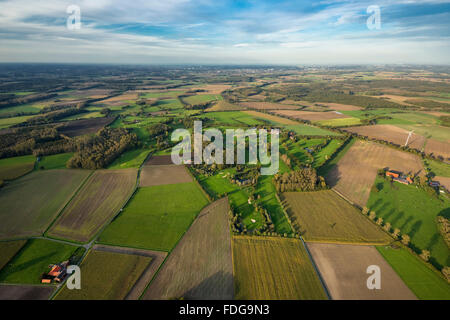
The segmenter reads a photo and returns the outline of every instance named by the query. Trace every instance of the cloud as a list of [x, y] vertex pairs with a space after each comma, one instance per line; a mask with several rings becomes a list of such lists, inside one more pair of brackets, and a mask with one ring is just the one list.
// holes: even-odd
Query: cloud
[[[385, 0], [376, 1], [382, 9], [382, 30], [369, 31], [365, 25], [367, 17], [366, 9], [373, 1], [344, 0], [340, 1], [274, 1], [264, 0], [243, 2], [203, 0], [126, 1], [112, 0], [80, 0], [64, 1], [48, 0], [41, 2], [26, 0], [2, 0], [0, 4], [0, 61], [146, 63], [260, 63], [289, 64], [314, 63], [394, 63], [449, 63], [450, 10], [449, 1], [428, 0], [422, 1], [403, 0], [399, 1]], [[66, 26], [66, 7], [71, 4], [79, 5], [81, 9], [82, 29], [69, 31]]]

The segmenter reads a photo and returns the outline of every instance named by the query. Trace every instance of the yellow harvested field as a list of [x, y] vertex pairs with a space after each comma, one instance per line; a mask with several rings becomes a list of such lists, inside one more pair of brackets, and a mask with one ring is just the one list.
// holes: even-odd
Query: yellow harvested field
[[445, 159], [449, 159], [450, 157], [450, 141], [448, 142], [439, 141], [434, 139], [428, 139], [425, 146], [425, 152], [429, 154], [432, 154], [436, 156], [441, 156], [445, 158]]
[[445, 188], [450, 192], [450, 177], [444, 177], [438, 176], [433, 179], [433, 180], [437, 181]]
[[242, 111], [245, 113], [255, 117], [260, 118], [266, 119], [270, 121], [282, 124], [289, 125], [299, 125], [299, 123], [295, 121], [285, 118], [276, 116], [269, 114], [256, 111]]
[[[363, 126], [346, 128], [343, 130], [350, 132], [355, 133], [359, 135], [364, 136], [375, 139], [380, 140], [388, 141], [401, 146], [405, 145], [409, 135], [410, 131], [391, 125], [374, 125], [370, 126]], [[408, 146], [415, 149], [422, 150], [425, 140], [423, 136], [413, 133], [408, 143]]]
[[332, 111], [326, 112], [301, 111], [293, 110], [278, 110], [280, 111], [275, 111], [275, 113], [280, 115], [302, 120], [310, 121], [315, 122], [313, 121], [329, 120], [333, 119], [350, 118], [349, 116], [336, 112]]
[[221, 94], [222, 92], [231, 88], [231, 85], [219, 84], [208, 84], [208, 85], [197, 87], [193, 87], [189, 90], [203, 90], [207, 91], [204, 93], [213, 94]]
[[318, 276], [303, 245], [302, 241], [297, 239], [236, 236], [233, 239], [233, 253], [235, 284], [235, 299], [250, 300], [322, 300], [327, 298]]
[[358, 140], [347, 152], [326, 176], [327, 183], [348, 199], [362, 207], [366, 205], [370, 194], [370, 190], [375, 180], [376, 176], [378, 170], [387, 167], [393, 170], [397, 170], [407, 174], [424, 174], [423, 165], [420, 158], [414, 154], [397, 150], [377, 143]]
[[310, 192], [290, 192], [281, 194], [287, 204], [287, 210], [291, 217], [298, 232], [302, 234], [305, 241], [315, 241], [333, 243], [388, 244], [392, 239], [359, 211], [331, 190], [324, 191]]

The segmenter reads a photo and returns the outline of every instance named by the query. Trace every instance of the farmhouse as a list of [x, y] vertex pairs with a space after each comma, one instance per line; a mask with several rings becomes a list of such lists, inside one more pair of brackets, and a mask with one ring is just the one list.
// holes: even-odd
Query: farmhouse
[[402, 172], [397, 171], [393, 170], [390, 170], [386, 171], [386, 176], [388, 176], [392, 177], [393, 181], [394, 181], [407, 185], [412, 184], [413, 182], [411, 178], [406, 176], [402, 174]]
[[67, 273], [67, 267], [69, 262], [67, 261], [61, 262], [63, 263], [49, 265], [50, 270], [47, 274], [43, 274], [41, 279], [41, 283], [48, 284], [52, 283], [52, 281], [54, 281], [60, 283], [66, 277]]

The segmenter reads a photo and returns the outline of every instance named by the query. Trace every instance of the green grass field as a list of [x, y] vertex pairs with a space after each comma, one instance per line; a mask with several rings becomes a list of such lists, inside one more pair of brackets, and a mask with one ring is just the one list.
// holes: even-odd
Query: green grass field
[[329, 142], [327, 146], [318, 151], [313, 154], [314, 158], [313, 167], [317, 168], [322, 166], [326, 160], [328, 160], [333, 152], [339, 148], [342, 145], [343, 141], [334, 139]]
[[417, 257], [416, 257], [407, 250], [403, 248], [399, 249], [394, 249], [387, 246], [380, 246], [376, 248], [385, 259], [392, 267], [416, 296], [420, 299], [429, 300], [450, 300], [450, 285], [433, 270]]
[[385, 222], [390, 222], [394, 228], [399, 228], [403, 234], [408, 234], [411, 239], [411, 243], [420, 249], [426, 249], [430, 251], [433, 258], [441, 265], [450, 265], [450, 252], [441, 235], [437, 227], [436, 218], [442, 212], [447, 211], [450, 206], [450, 200], [442, 195], [439, 199], [431, 196], [424, 190], [413, 185], [408, 186], [398, 183], [391, 184], [383, 178], [377, 177], [375, 183], [381, 191], [377, 192], [372, 191], [368, 202], [367, 207], [376, 212], [377, 216], [383, 218]]
[[218, 101], [223, 100], [222, 96], [219, 94], [198, 94], [196, 95], [183, 98], [183, 102], [184, 101], [189, 104], [197, 104], [204, 103], [212, 101]]
[[48, 267], [50, 264], [59, 263], [69, 259], [78, 247], [47, 240], [39, 239], [31, 239], [24, 247], [0, 272], [0, 282], [8, 283], [27, 284], [40, 284], [41, 274], [49, 271]]
[[16, 241], [1, 241], [0, 244], [0, 253], [1, 251], [0, 260], [0, 270], [8, 263], [25, 244], [28, 241], [24, 240], [18, 240]]
[[16, 238], [27, 236], [36, 236], [42, 234], [63, 208], [82, 183], [88, 176], [91, 171], [81, 170], [64, 170], [46, 170], [32, 173], [14, 181], [3, 187], [0, 193], [0, 239]]
[[348, 126], [355, 125], [359, 125], [361, 122], [361, 120], [357, 118], [340, 118], [336, 119], [328, 120], [317, 121], [317, 124], [324, 126], [337, 127]]
[[352, 139], [336, 154], [335, 154], [331, 160], [324, 165], [321, 166], [318, 170], [318, 174], [322, 176], [326, 176], [329, 171], [333, 168], [346, 153], [357, 140], [358, 139]]
[[214, 125], [228, 125], [240, 127], [241, 126], [255, 126], [260, 125], [265, 123], [263, 121], [259, 120], [252, 116], [243, 112], [237, 111], [232, 111], [228, 112], [210, 112], [203, 114], [198, 118], [203, 119], [207, 118], [214, 121]]
[[184, 233], [200, 211], [208, 202], [206, 198], [195, 182], [175, 184], [140, 188], [121, 214], [107, 227], [101, 235], [99, 241], [102, 243], [123, 246], [164, 251], [170, 251], [175, 245]]
[[155, 98], [168, 97], [176, 98], [179, 94], [180, 95], [184, 93], [184, 91], [165, 91], [161, 92], [153, 92], [145, 93], [140, 96], [141, 99]]
[[[235, 173], [235, 168], [231, 168], [222, 171], [213, 176], [207, 177], [202, 176], [198, 177], [200, 183], [204, 190], [211, 196], [215, 198], [219, 198], [223, 196], [227, 193], [229, 198], [230, 205], [242, 216], [242, 221], [246, 227], [246, 228], [250, 230], [261, 227], [263, 223], [263, 218], [260, 213], [256, 212], [253, 207], [253, 206], [248, 203], [249, 195], [245, 188], [240, 188], [238, 185], [231, 183], [227, 175]], [[255, 219], [255, 223], [251, 221]]]
[[29, 116], [21, 116], [8, 118], [4, 118], [0, 119], [0, 129], [7, 128], [14, 125], [24, 122], [29, 119], [33, 117], [33, 115]]
[[144, 149], [134, 149], [136, 150], [131, 150], [124, 153], [115, 160], [108, 168], [109, 169], [118, 169], [135, 168], [139, 168], [145, 160], [149, 154], [150, 150]]
[[256, 201], [269, 212], [273, 223], [275, 227], [275, 231], [281, 234], [287, 233], [288, 234], [292, 232], [290, 225], [285, 215], [281, 206], [276, 197], [276, 191], [275, 187], [272, 182], [273, 176], [260, 176], [256, 188], [256, 193], [262, 197]]
[[306, 241], [320, 241], [332, 243], [357, 243], [382, 244], [389, 243], [392, 239], [364, 216], [360, 212], [331, 190], [308, 192], [288, 192], [282, 194], [282, 198], [286, 203], [287, 210], [298, 230], [303, 236]]
[[58, 169], [62, 169], [66, 168], [66, 164], [69, 159], [73, 156], [73, 153], [61, 153], [63, 154], [59, 154], [47, 156], [42, 157], [39, 162], [37, 166], [39, 170], [45, 169], [43, 170]]
[[55, 297], [56, 300], [119, 300], [124, 299], [150, 262], [152, 258], [144, 256], [93, 250], [89, 252], [81, 265], [82, 285], [80, 290], [69, 290], [65, 285], [62, 289]]
[[32, 155], [24, 156], [10, 158], [0, 159], [0, 180], [12, 180], [22, 176], [30, 172], [34, 169], [34, 165], [36, 160], [36, 157]]
[[429, 166], [431, 170], [436, 176], [449, 177], [450, 177], [450, 165], [437, 161], [428, 159], [427, 159], [425, 161], [424, 159], [424, 164]]

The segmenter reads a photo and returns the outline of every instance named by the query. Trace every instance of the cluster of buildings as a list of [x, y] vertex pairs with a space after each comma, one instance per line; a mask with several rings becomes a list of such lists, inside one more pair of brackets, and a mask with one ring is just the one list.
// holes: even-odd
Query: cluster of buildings
[[388, 170], [387, 172], [386, 170], [386, 176], [388, 176], [392, 177], [393, 181], [395, 181], [403, 184], [408, 185], [412, 184], [413, 182], [411, 178], [404, 175], [401, 172], [392, 170]]
[[62, 282], [67, 275], [67, 269], [69, 262], [70, 261], [65, 261], [61, 263], [49, 265], [50, 270], [47, 274], [43, 274], [41, 278], [41, 283], [46, 284], [50, 284], [53, 282], [59, 283]]

